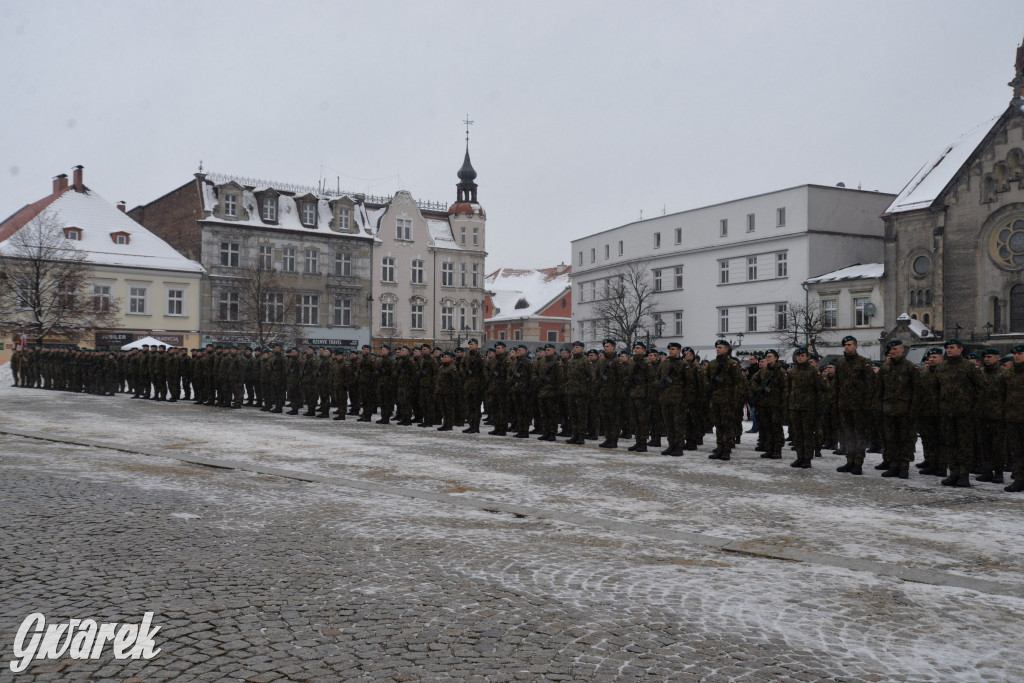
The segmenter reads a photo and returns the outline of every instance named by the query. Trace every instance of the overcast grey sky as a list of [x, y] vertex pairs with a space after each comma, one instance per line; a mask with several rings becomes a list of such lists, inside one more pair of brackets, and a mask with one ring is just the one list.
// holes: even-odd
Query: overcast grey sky
[[470, 150], [488, 223], [488, 267], [543, 267], [569, 260], [569, 240], [635, 220], [806, 183], [835, 184], [896, 192], [947, 142], [1006, 109], [1015, 50], [1024, 36], [1024, 1], [889, 0], [866, 2], [583, 2], [396, 1], [166, 2], [0, 0], [0, 219], [48, 193], [52, 177], [82, 163], [87, 185], [112, 202], [145, 203], [186, 182], [198, 168], [312, 186], [323, 176], [343, 189], [384, 195], [405, 188], [418, 198], [452, 202], [465, 144], [463, 118], [472, 118]]

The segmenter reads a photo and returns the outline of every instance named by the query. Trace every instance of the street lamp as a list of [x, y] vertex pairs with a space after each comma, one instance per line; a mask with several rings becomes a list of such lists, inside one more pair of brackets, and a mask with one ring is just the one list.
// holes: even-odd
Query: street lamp
[[954, 326], [954, 334], [955, 338], [959, 338], [960, 336], [960, 332], [963, 328], [962, 327], [958, 322]]
[[736, 347], [737, 349], [741, 347], [744, 334], [743, 332], [738, 332], [736, 336], [737, 336], [737, 342]]
[[983, 327], [985, 330], [986, 340], [990, 339], [992, 333], [993, 325], [991, 322], [987, 322]]

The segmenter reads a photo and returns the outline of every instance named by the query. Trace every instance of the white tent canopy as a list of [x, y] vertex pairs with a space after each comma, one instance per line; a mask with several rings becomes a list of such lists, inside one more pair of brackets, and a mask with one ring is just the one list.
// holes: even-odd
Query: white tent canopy
[[159, 346], [167, 348], [171, 346], [171, 345], [149, 336], [148, 336], [122, 346], [121, 350], [141, 349], [144, 345], [155, 346]]

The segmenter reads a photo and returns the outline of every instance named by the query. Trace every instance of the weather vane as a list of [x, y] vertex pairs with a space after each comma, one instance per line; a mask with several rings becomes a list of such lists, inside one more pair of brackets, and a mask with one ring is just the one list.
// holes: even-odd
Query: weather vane
[[475, 123], [474, 121], [470, 120], [467, 113], [466, 119], [462, 122], [466, 125], [466, 138], [467, 146], [468, 148], [469, 132], [469, 126]]

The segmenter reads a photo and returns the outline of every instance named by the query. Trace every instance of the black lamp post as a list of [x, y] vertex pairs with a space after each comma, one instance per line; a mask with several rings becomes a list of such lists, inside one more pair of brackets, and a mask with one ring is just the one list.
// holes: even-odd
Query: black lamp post
[[994, 326], [991, 322], [988, 322], [983, 326], [985, 330], [986, 340], [991, 339], [992, 330]]
[[963, 328], [962, 327], [958, 322], [954, 326], [954, 334], [955, 338], [959, 338], [960, 336], [960, 332]]

